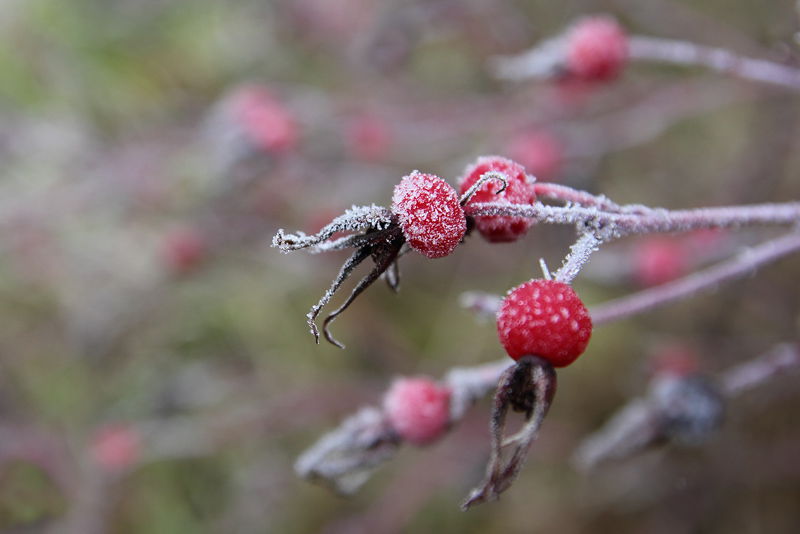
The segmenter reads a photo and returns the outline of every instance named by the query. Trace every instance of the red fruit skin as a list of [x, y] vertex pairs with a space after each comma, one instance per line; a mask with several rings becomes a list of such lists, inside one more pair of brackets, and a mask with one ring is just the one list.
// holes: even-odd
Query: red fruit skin
[[626, 65], [629, 55], [629, 45], [626, 33], [613, 18], [600, 16], [579, 20], [570, 30], [567, 37], [567, 66], [570, 73], [580, 79], [587, 81], [608, 81], [617, 77]]
[[[496, 193], [502, 188], [502, 184], [496, 180], [489, 180], [473, 195], [467, 203], [495, 202], [513, 204], [532, 204], [536, 198], [533, 184], [534, 180], [527, 175], [523, 166], [511, 160], [498, 156], [484, 156], [468, 167], [459, 182], [460, 191], [462, 195], [479, 180], [482, 175], [491, 170], [505, 174], [509, 183], [504, 192]], [[497, 216], [477, 216], [475, 220], [476, 229], [488, 241], [493, 243], [512, 242], [517, 240], [526, 234], [530, 227], [534, 224], [533, 220], [519, 217]]]
[[405, 441], [417, 445], [426, 445], [440, 438], [448, 427], [449, 421], [451, 389], [441, 386], [428, 378], [418, 377], [416, 378], [400, 378], [395, 381], [384, 397], [384, 410], [392, 427]]
[[397, 215], [404, 235], [409, 246], [428, 258], [437, 258], [449, 255], [461, 241], [466, 231], [466, 218], [458, 196], [453, 187], [439, 177], [415, 171], [403, 178], [394, 190], [392, 210]]
[[592, 331], [592, 321], [586, 308], [578, 295], [569, 285], [552, 280], [537, 280], [529, 281], [511, 290], [504, 300], [497, 314], [497, 327], [500, 341], [511, 358], [515, 360], [527, 355], [539, 356], [555, 367], [563, 367], [569, 365], [583, 353], [590, 339]]

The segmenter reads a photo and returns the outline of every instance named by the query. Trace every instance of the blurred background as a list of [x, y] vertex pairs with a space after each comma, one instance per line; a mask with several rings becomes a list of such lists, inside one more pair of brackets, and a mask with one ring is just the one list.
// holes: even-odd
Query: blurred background
[[[634, 0], [553, 2], [516, 0], [0, 0], [0, 532], [91, 534], [371, 532], [794, 533], [800, 531], [800, 393], [797, 373], [779, 376], [731, 401], [723, 427], [702, 447], [666, 447], [582, 474], [571, 466], [573, 450], [629, 399], [643, 394], [657, 357], [666, 350], [683, 350], [710, 377], [797, 337], [800, 329], [800, 258], [789, 258], [708, 294], [596, 330], [586, 356], [559, 375], [559, 394], [521, 477], [501, 501], [461, 513], [457, 504], [481, 478], [488, 453], [490, 399], [483, 400], [445, 439], [425, 449], [406, 447], [356, 495], [346, 500], [296, 477], [292, 465], [299, 454], [361, 405], [375, 404], [397, 374], [442, 376], [450, 367], [482, 364], [503, 357], [492, 322], [480, 322], [458, 305], [462, 292], [476, 290], [499, 294], [540, 273], [539, 258], [557, 268], [575, 237], [572, 228], [536, 227], [519, 243], [492, 246], [474, 236], [448, 258], [402, 257], [402, 290], [396, 296], [380, 282], [363, 295], [331, 328], [346, 349], [314, 344], [305, 315], [329, 286], [348, 253], [282, 255], [270, 245], [277, 230], [314, 232], [352, 205], [389, 205], [394, 184], [415, 168], [453, 182], [477, 156], [494, 153], [515, 158], [542, 181], [559, 182], [627, 203], [676, 208], [800, 199], [800, 101], [797, 94], [696, 69], [634, 64], [615, 82], [599, 85], [546, 81], [500, 83], [487, 76], [486, 61], [494, 55], [518, 53], [558, 33], [582, 14], [612, 13], [630, 33], [684, 39], [797, 67], [800, 18], [794, 2]], [[603, 247], [574, 284], [590, 306], [671, 279], [778, 233], [751, 230], [628, 239]]]

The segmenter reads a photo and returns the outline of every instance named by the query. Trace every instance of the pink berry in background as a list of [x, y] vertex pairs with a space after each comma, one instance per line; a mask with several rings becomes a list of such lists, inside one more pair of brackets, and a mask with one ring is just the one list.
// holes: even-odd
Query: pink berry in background
[[592, 331], [592, 321], [584, 304], [575, 291], [567, 284], [552, 280], [535, 279], [527, 282], [511, 290], [505, 298], [497, 314], [497, 327], [500, 341], [512, 359], [517, 360], [526, 355], [538, 356], [546, 360], [555, 367], [563, 367], [569, 365], [583, 353], [590, 339]]
[[450, 389], [424, 377], [415, 378], [400, 378], [395, 381], [385, 395], [383, 404], [386, 415], [392, 427], [405, 441], [417, 445], [429, 444], [442, 436], [448, 426], [449, 420], [449, 405], [451, 394]]
[[348, 122], [346, 132], [348, 148], [353, 157], [366, 161], [379, 161], [385, 158], [389, 151], [391, 143], [391, 133], [386, 123], [380, 117], [365, 113], [354, 117]]
[[255, 146], [267, 152], [282, 152], [290, 150], [296, 146], [298, 139], [298, 127], [292, 114], [286, 106], [270, 91], [265, 88], [257, 86], [245, 86], [231, 96], [231, 105], [236, 122], [241, 127], [248, 138]]
[[[532, 178], [527, 175], [523, 166], [511, 160], [498, 156], [484, 156], [468, 167], [459, 182], [460, 191], [462, 195], [478, 181], [483, 174], [490, 171], [494, 171], [504, 174], [508, 182], [506, 189], [497, 195], [503, 184], [496, 180], [488, 180], [470, 199], [467, 203], [494, 202], [513, 204], [532, 204], [536, 198]], [[515, 241], [523, 236], [534, 223], [531, 219], [518, 217], [498, 216], [479, 216], [475, 218], [476, 228], [485, 239], [494, 243]]]
[[626, 33], [612, 17], [598, 16], [583, 19], [574, 24], [567, 34], [567, 68], [569, 73], [580, 79], [587, 81], [608, 81], [617, 77], [625, 66], [629, 56], [629, 45]]
[[395, 188], [392, 199], [392, 210], [397, 216], [404, 235], [410, 247], [429, 258], [437, 258], [449, 255], [460, 242], [466, 232], [466, 219], [457, 194], [453, 187], [437, 176], [416, 171], [403, 178]]
[[512, 138], [508, 148], [508, 152], [512, 160], [519, 162], [527, 171], [539, 180], [551, 180], [560, 172], [563, 161], [563, 150], [560, 142], [551, 135], [542, 131], [526, 131], [519, 133]]
[[126, 469], [138, 461], [141, 455], [141, 437], [134, 427], [126, 424], [115, 424], [102, 427], [95, 432], [91, 439], [90, 450], [92, 457], [99, 466], [108, 471], [114, 472]]
[[678, 240], [661, 237], [649, 237], [638, 244], [633, 253], [633, 261], [634, 277], [637, 283], [645, 287], [655, 286], [678, 278], [688, 272], [688, 258], [685, 250]]
[[168, 269], [173, 273], [179, 275], [187, 275], [198, 267], [207, 254], [207, 244], [206, 237], [198, 230], [191, 226], [173, 228], [164, 235], [161, 245], [161, 253], [162, 259]]

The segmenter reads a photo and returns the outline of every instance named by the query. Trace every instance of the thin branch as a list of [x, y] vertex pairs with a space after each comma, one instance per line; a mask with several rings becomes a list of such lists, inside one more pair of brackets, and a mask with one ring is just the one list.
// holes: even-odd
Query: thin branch
[[794, 232], [745, 250], [732, 259], [674, 281], [608, 302], [590, 308], [590, 314], [595, 325], [605, 324], [681, 300], [704, 290], [708, 291], [718, 286], [722, 282], [746, 276], [754, 271], [759, 267], [796, 252], [800, 251], [800, 232]]
[[620, 213], [602, 211], [592, 207], [570, 206], [562, 207], [545, 205], [539, 202], [528, 205], [493, 203], [479, 203], [469, 204], [464, 208], [467, 216], [491, 215], [496, 216], [527, 217], [541, 223], [578, 225], [596, 231], [599, 238], [605, 240], [635, 234], [681, 232], [700, 229], [737, 227], [747, 225], [800, 225], [800, 202], [774, 203], [679, 210], [671, 210], [634, 205], [622, 206]]
[[739, 56], [726, 49], [704, 46], [684, 41], [656, 38], [645, 36], [630, 36], [629, 41], [630, 58], [634, 60], [648, 60], [688, 66], [702, 66], [723, 74], [729, 74], [740, 78], [782, 86], [800, 91], [800, 70], [766, 60], [755, 59]]

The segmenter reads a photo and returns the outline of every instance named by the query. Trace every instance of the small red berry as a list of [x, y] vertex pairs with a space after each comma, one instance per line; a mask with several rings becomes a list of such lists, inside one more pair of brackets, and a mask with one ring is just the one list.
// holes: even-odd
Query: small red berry
[[128, 424], [113, 424], [99, 428], [91, 438], [90, 451], [95, 462], [104, 469], [111, 472], [123, 470], [134, 464], [141, 457], [141, 437], [137, 430]]
[[555, 367], [563, 367], [569, 365], [584, 352], [592, 333], [592, 321], [585, 306], [575, 291], [567, 284], [553, 280], [534, 279], [511, 290], [503, 301], [497, 315], [497, 326], [499, 338], [509, 355], [515, 360], [527, 355], [539, 356]]
[[208, 245], [205, 235], [195, 228], [187, 226], [173, 228], [163, 238], [161, 245], [161, 256], [168, 269], [175, 275], [187, 275], [197, 268], [204, 259], [208, 251]]
[[392, 427], [405, 441], [417, 445], [429, 444], [439, 438], [447, 428], [449, 421], [449, 406], [451, 391], [448, 387], [442, 386], [427, 378], [419, 377], [415, 378], [401, 378], [396, 380], [387, 392], [383, 403], [385, 412]]
[[[464, 193], [479, 180], [482, 175], [490, 171], [500, 172], [506, 176], [508, 184], [505, 190], [497, 194], [502, 187], [502, 183], [496, 180], [489, 180], [471, 197], [468, 203], [495, 202], [514, 204], [532, 204], [536, 198], [533, 184], [534, 180], [527, 175], [523, 166], [511, 160], [498, 156], [484, 156], [468, 167], [459, 182], [460, 192]], [[491, 242], [509, 242], [514, 241], [522, 237], [534, 223], [533, 220], [519, 217], [499, 216], [479, 216], [475, 218], [476, 228], [484, 238]]]
[[587, 81], [606, 81], [611, 80], [618, 76], [624, 67], [629, 57], [629, 45], [626, 33], [612, 17], [598, 16], [582, 19], [572, 26], [567, 36], [567, 65], [569, 72], [578, 78]]
[[453, 187], [437, 176], [416, 171], [403, 178], [395, 188], [392, 199], [392, 210], [398, 217], [404, 235], [410, 247], [429, 258], [437, 258], [449, 255], [460, 242], [466, 231], [466, 219], [457, 194]]
[[269, 152], [284, 152], [296, 147], [298, 140], [298, 129], [297, 124], [291, 112], [272, 92], [265, 88], [257, 86], [245, 86], [232, 95], [231, 100], [235, 118], [252, 143], [262, 150]]

